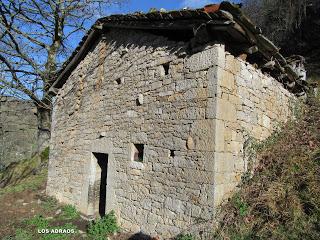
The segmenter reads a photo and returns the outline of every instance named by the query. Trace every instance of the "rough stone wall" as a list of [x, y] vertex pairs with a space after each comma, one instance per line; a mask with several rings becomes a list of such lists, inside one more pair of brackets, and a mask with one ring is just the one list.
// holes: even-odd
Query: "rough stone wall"
[[36, 149], [37, 135], [37, 118], [35, 114], [36, 110], [32, 102], [19, 100], [15, 98], [11, 97], [0, 96], [0, 165], [7, 166], [9, 163], [19, 161], [26, 158], [30, 158], [32, 154]]
[[292, 111], [297, 100], [295, 96], [283, 88], [282, 84], [271, 77], [266, 75], [248, 63], [226, 52], [221, 58], [222, 65], [216, 66], [211, 69], [217, 80], [216, 90], [217, 96], [214, 98], [212, 103], [216, 120], [215, 125], [216, 129], [215, 134], [215, 154], [214, 158], [215, 166], [215, 188], [214, 193], [215, 205], [219, 205], [223, 199], [226, 199], [232, 192], [240, 181], [244, 172], [252, 170], [251, 169], [253, 159], [248, 158], [248, 145], [257, 140], [260, 141], [266, 138], [283, 123], [292, 116]]
[[[225, 52], [223, 46], [213, 44], [204, 48], [201, 52], [186, 55], [187, 43], [170, 41], [165, 38], [138, 31], [120, 31], [112, 30], [99, 42], [73, 72], [55, 99], [53, 115], [47, 193], [66, 203], [74, 204], [86, 216], [97, 216], [97, 191], [99, 184], [99, 168], [93, 153], [108, 153], [107, 201], [107, 211], [115, 210], [123, 228], [134, 231], [141, 231], [151, 234], [159, 234], [165, 238], [171, 237], [201, 220], [207, 221], [213, 218], [215, 208], [230, 192], [240, 180], [240, 176], [246, 169], [243, 150], [247, 135], [262, 139], [269, 135], [275, 123], [274, 119], [285, 120], [289, 113], [288, 104], [291, 95], [274, 79], [267, 77], [244, 62], [234, 58]], [[133, 161], [133, 144], [144, 144], [144, 158], [142, 163]]]
[[[56, 97], [53, 116], [48, 185], [47, 192], [64, 202], [75, 204], [85, 215], [97, 215], [97, 205], [94, 190], [99, 183], [95, 177], [98, 170], [92, 152], [107, 153], [109, 162], [107, 185], [107, 210], [116, 209], [122, 228], [154, 234], [158, 233], [165, 237], [173, 236], [189, 225], [200, 219], [209, 220], [213, 215], [213, 179], [214, 121], [208, 114], [208, 98], [214, 96], [212, 89], [213, 83], [209, 83], [207, 75], [209, 67], [215, 64], [220, 46], [212, 46], [200, 53], [187, 57], [185, 53], [187, 43], [169, 41], [165, 38], [137, 31], [111, 31], [105, 37], [78, 66]], [[144, 159], [142, 163], [132, 161], [131, 156], [132, 147], [135, 143], [144, 144]], [[168, 73], [163, 64], [170, 63]], [[170, 150], [174, 151], [174, 156], [170, 156]]]

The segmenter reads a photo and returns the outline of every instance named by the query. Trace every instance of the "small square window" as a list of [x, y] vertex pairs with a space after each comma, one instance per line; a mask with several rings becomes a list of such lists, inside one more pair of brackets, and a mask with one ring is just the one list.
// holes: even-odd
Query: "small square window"
[[170, 157], [175, 157], [175, 151], [174, 150], [170, 150]]
[[143, 162], [144, 152], [144, 144], [133, 144], [132, 149], [132, 154], [131, 158], [133, 161], [142, 162]]
[[119, 86], [122, 82], [120, 78], [119, 77], [117, 80], [116, 78], [116, 82]]

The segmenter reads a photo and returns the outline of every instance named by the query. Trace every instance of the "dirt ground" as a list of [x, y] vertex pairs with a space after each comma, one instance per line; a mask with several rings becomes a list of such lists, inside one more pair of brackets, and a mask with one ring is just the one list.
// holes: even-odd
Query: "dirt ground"
[[[4, 237], [9, 235], [13, 235], [16, 229], [22, 224], [23, 220], [39, 215], [43, 216], [44, 218], [53, 219], [56, 214], [57, 209], [48, 210], [43, 208], [43, 202], [46, 197], [45, 194], [45, 184], [44, 184], [36, 191], [29, 189], [19, 192], [7, 193], [4, 195], [0, 196], [0, 202], [1, 200], [0, 209], [0, 240]], [[85, 232], [87, 227], [88, 222], [80, 219], [72, 221], [72, 223], [77, 226], [79, 230]], [[65, 220], [52, 220], [52, 226], [60, 226], [71, 221]]]
[[[45, 218], [51, 219], [50, 224], [52, 226], [60, 226], [71, 221], [63, 220], [55, 220], [54, 218], [57, 213], [57, 209], [47, 210], [49, 209], [44, 209], [43, 204], [46, 198], [45, 193], [45, 183], [39, 189], [35, 191], [30, 189], [19, 192], [7, 193], [4, 195], [0, 196], [0, 239], [4, 238], [5, 236], [14, 235], [16, 229], [23, 225], [22, 222], [26, 219], [31, 218], [37, 215], [41, 215]], [[153, 238], [149, 236], [141, 234], [124, 233], [120, 233], [109, 237], [110, 240], [157, 240], [157, 238]], [[81, 232], [85, 233], [88, 223], [87, 221], [80, 219], [72, 220], [72, 224], [76, 225]]]
[[29, 189], [21, 192], [8, 193], [0, 197], [1, 204], [0, 205], [0, 215], [2, 216], [0, 219], [0, 238], [9, 235], [14, 232], [14, 228], [24, 219], [32, 217], [38, 214], [43, 214], [43, 210], [40, 205], [41, 203], [40, 197], [44, 194], [45, 189], [43, 184], [38, 192], [33, 191]]

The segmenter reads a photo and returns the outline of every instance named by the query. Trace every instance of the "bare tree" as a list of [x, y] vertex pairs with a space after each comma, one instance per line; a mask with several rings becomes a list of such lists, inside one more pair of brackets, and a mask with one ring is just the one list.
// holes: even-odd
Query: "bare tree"
[[243, 0], [243, 7], [248, 16], [250, 16], [256, 24], [262, 28], [264, 33], [273, 41], [279, 45], [286, 37], [290, 33], [299, 27], [306, 15], [306, 9], [308, 5], [320, 0]]
[[30, 98], [37, 107], [38, 123], [39, 130], [38, 143], [40, 149], [50, 136], [50, 126], [51, 100], [47, 93], [54, 80], [60, 66], [71, 53], [71, 44], [74, 38], [79, 36], [85, 30], [87, 25], [94, 19], [101, 15], [112, 4], [118, 4], [124, 1], [106, 0], [0, 0], [0, 7], [0, 90], [11, 95], [22, 98]]

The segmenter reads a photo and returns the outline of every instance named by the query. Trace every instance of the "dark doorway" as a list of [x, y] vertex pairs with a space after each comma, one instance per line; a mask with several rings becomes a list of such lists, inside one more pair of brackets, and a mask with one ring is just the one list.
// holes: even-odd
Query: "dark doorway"
[[100, 153], [93, 153], [97, 160], [97, 162], [100, 167], [101, 174], [100, 178], [100, 182], [99, 201], [99, 215], [102, 217], [106, 215], [106, 199], [107, 181], [108, 161], [108, 154]]

